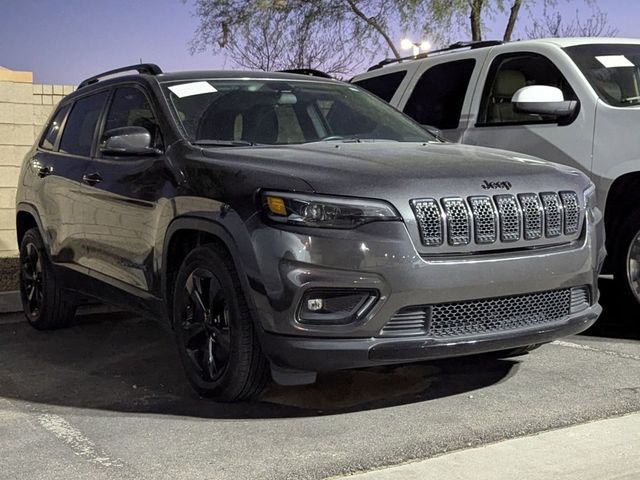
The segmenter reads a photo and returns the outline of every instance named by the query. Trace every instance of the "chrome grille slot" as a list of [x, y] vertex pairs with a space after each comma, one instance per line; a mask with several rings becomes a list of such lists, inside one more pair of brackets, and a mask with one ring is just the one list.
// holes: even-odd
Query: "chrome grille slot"
[[448, 243], [454, 246], [465, 245], [469, 244], [471, 239], [470, 230], [470, 217], [466, 204], [462, 198], [443, 198], [442, 203], [446, 217]]
[[470, 197], [468, 201], [472, 212], [475, 236], [475, 242], [479, 244], [487, 244], [494, 243], [497, 238], [497, 213], [490, 198], [485, 196], [478, 196], [476, 197]]
[[523, 328], [555, 322], [570, 314], [571, 302], [571, 289], [562, 289], [531, 294], [434, 305], [431, 308], [431, 318], [428, 334], [433, 337], [441, 338], [467, 336]]
[[428, 198], [426, 199], [414, 200], [411, 202], [418, 224], [422, 243], [427, 246], [440, 246], [443, 242], [443, 220], [439, 205], [435, 199]]
[[564, 191], [560, 192], [560, 196], [564, 213], [564, 231], [565, 235], [571, 235], [577, 233], [578, 231], [580, 220], [580, 209], [578, 201], [578, 195], [574, 192]]
[[500, 225], [500, 233], [501, 241], [506, 242], [514, 242], [520, 239], [521, 219], [521, 213], [515, 197], [512, 195], [496, 195], [495, 199], [498, 210]]
[[562, 231], [562, 206], [558, 194], [550, 192], [546, 192], [540, 194], [545, 214], [545, 237], [556, 237], [561, 235]]
[[526, 193], [517, 195], [522, 208], [523, 220], [523, 226], [524, 238], [527, 240], [534, 240], [542, 237], [543, 221], [543, 210], [538, 195], [534, 193]]

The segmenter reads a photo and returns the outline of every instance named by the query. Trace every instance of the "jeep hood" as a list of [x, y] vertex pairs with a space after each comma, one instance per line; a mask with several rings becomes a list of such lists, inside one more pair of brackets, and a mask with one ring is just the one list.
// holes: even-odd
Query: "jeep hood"
[[[534, 157], [488, 148], [446, 143], [404, 143], [375, 141], [358, 143], [324, 142], [290, 146], [273, 146], [227, 149], [204, 149], [205, 156], [220, 157], [240, 163], [248, 162], [260, 168], [298, 177], [308, 183], [317, 193], [379, 198], [404, 204], [411, 198], [429, 197], [483, 195], [506, 192], [509, 185], [510, 193], [585, 189], [589, 183], [584, 175], [571, 168], [543, 161]], [[485, 188], [488, 181], [492, 188]]]

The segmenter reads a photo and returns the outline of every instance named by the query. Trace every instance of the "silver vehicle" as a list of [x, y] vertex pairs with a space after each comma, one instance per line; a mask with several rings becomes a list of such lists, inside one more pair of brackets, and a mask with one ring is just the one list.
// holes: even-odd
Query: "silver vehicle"
[[372, 91], [424, 125], [437, 128], [446, 139], [467, 144], [490, 146], [529, 154], [577, 168], [588, 174], [597, 186], [599, 205], [604, 212], [609, 256], [604, 271], [614, 275], [621, 298], [635, 306], [640, 298], [640, 136], [636, 133], [640, 122], [640, 40], [605, 38], [566, 38], [510, 42], [487, 42], [456, 44], [444, 50], [409, 58], [401, 62], [384, 61], [351, 81]]

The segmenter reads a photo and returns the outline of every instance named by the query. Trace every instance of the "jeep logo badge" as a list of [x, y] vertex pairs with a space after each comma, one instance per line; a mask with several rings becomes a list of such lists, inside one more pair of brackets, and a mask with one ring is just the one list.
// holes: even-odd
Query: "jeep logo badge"
[[512, 188], [512, 184], [508, 181], [495, 181], [491, 182], [487, 180], [484, 180], [484, 183], [481, 185], [483, 189], [487, 190], [494, 189], [504, 189], [509, 190]]

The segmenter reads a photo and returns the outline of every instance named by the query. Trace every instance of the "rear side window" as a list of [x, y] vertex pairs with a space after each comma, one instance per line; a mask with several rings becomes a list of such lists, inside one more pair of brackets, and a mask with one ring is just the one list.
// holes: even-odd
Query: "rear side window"
[[53, 150], [61, 130], [61, 127], [68, 112], [70, 107], [69, 105], [65, 105], [60, 108], [54, 116], [51, 122], [47, 127], [46, 132], [40, 144], [40, 147], [46, 150]]
[[92, 144], [97, 123], [103, 106], [108, 95], [106, 91], [77, 100], [75, 103], [66, 122], [59, 149], [61, 152], [76, 155], [88, 157], [91, 153]]
[[140, 89], [133, 87], [121, 87], [116, 90], [108, 112], [104, 129], [105, 133], [113, 129], [132, 126], [141, 127], [145, 128], [150, 133], [152, 140], [152, 144], [159, 148], [162, 142], [159, 127], [151, 107], [146, 96]]
[[353, 82], [355, 84], [369, 91], [385, 101], [390, 102], [402, 81], [406, 75], [406, 71], [400, 71], [392, 73], [365, 79]]
[[423, 125], [429, 125], [443, 130], [458, 128], [463, 104], [475, 64], [475, 59], [465, 59], [436, 65], [430, 68], [421, 75], [404, 109], [405, 113]]

